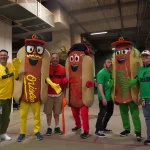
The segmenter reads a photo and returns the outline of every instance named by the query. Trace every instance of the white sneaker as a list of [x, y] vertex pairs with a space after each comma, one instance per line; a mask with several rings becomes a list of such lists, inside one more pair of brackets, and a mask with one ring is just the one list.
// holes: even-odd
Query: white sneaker
[[4, 134], [2, 134], [0, 139], [3, 140], [10, 141], [11, 140], [11, 136], [10, 138], [6, 133]]

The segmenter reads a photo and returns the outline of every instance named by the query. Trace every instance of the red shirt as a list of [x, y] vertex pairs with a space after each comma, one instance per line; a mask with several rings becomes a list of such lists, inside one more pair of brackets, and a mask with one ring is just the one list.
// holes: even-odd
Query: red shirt
[[[52, 81], [53, 82], [60, 85], [62, 89], [63, 84], [62, 86], [62, 83], [63, 78], [67, 77], [66, 76], [65, 69], [65, 67], [59, 64], [56, 66], [54, 66], [50, 65], [50, 69], [49, 67], [50, 72], [49, 76]], [[53, 88], [49, 85], [48, 88], [48, 94], [57, 94]]]

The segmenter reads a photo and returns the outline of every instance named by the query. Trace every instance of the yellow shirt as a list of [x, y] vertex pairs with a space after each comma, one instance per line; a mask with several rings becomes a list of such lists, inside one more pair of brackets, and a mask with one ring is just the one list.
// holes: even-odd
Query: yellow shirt
[[[11, 98], [13, 94], [14, 82], [14, 71], [15, 69], [12, 63], [7, 63], [7, 66], [6, 67], [0, 64], [0, 100], [2, 100], [6, 99]], [[6, 71], [7, 70], [9, 71]]]

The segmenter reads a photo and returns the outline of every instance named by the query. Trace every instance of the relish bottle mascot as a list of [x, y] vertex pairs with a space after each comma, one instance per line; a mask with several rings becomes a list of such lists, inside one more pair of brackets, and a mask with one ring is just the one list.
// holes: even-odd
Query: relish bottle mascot
[[43, 138], [40, 133], [40, 106], [47, 100], [48, 96], [48, 84], [51, 84], [52, 87], [57, 89], [58, 94], [61, 90], [61, 88], [59, 92], [59, 85], [52, 83], [52, 81], [48, 78], [49, 76], [50, 55], [49, 53], [44, 47], [45, 42], [40, 35], [34, 34], [30, 36], [26, 39], [25, 40], [25, 46], [20, 49], [17, 54], [17, 58], [21, 59], [22, 63], [20, 67], [19, 74], [20, 74], [18, 79], [15, 83], [14, 90], [14, 99], [18, 104], [20, 101], [20, 134], [17, 140], [19, 142], [23, 141], [25, 137], [26, 132], [26, 128], [27, 118], [30, 106], [31, 106], [33, 114], [34, 114], [34, 131], [35, 135], [38, 140], [42, 140]]
[[129, 86], [129, 78], [135, 78], [137, 75], [139, 69], [142, 64], [140, 56], [140, 52], [137, 49], [132, 46], [132, 42], [124, 40], [123, 36], [117, 41], [111, 44], [116, 49], [114, 54], [113, 55], [112, 64], [113, 62], [113, 73], [114, 85], [112, 94], [114, 102], [119, 105], [121, 117], [122, 119], [124, 131], [120, 133], [120, 136], [126, 136], [131, 133], [130, 132], [130, 124], [128, 111], [130, 110], [134, 127], [134, 131], [136, 135], [137, 141], [141, 141], [141, 124], [139, 116], [139, 109], [137, 104], [138, 98], [138, 92], [139, 90], [137, 85], [136, 85], [132, 87]]
[[12, 63], [7, 62], [9, 57], [8, 55], [8, 51], [4, 49], [0, 50], [0, 141], [3, 140], [11, 140], [11, 136], [10, 138], [7, 134], [7, 129], [10, 121], [10, 117], [11, 109], [12, 100], [14, 85], [14, 78], [15, 80], [18, 76], [18, 71], [20, 67], [21, 61], [22, 60], [16, 59], [18, 58], [13, 59]]
[[66, 99], [68, 103], [69, 106], [71, 106], [72, 113], [75, 121], [76, 127], [72, 129], [73, 133], [75, 131], [81, 130], [81, 128], [80, 113], [81, 113], [83, 127], [84, 133], [82, 133], [80, 137], [84, 139], [86, 139], [89, 135], [89, 127], [88, 110], [90, 106], [92, 106], [94, 99], [94, 84], [93, 61], [91, 57], [90, 56], [90, 51], [86, 44], [80, 43], [79, 43], [72, 46], [69, 52], [69, 55], [66, 61], [66, 66], [65, 64], [66, 70], [66, 76], [69, 80], [69, 83], [66, 89]]

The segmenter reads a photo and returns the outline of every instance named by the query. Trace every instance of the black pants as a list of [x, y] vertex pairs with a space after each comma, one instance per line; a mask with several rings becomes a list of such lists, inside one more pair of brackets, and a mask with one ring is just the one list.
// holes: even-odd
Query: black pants
[[100, 131], [104, 131], [102, 130], [106, 129], [108, 121], [109, 121], [113, 113], [114, 108], [114, 104], [113, 101], [109, 101], [107, 102], [107, 106], [104, 106], [102, 102], [103, 101], [99, 101], [99, 106], [100, 112], [99, 112], [96, 124], [96, 132]]

